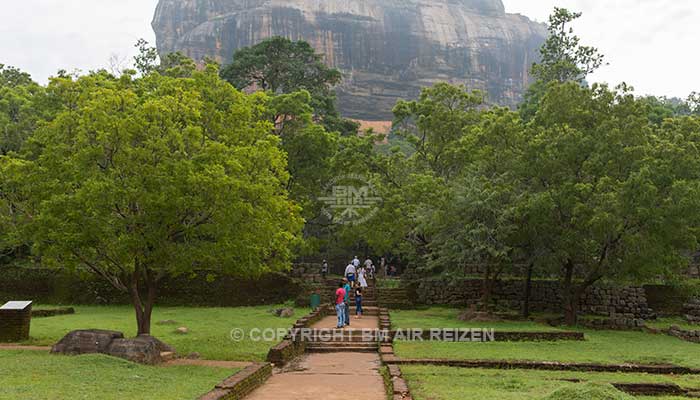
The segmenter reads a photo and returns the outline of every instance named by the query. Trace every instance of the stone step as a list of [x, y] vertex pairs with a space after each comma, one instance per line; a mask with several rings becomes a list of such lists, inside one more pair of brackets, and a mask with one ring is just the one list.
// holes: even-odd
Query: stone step
[[[374, 300], [364, 300], [363, 299], [362, 304], [364, 308], [371, 307], [378, 307], [378, 302]], [[354, 300], [351, 303], [350, 301], [350, 305], [354, 307], [356, 304]]]
[[370, 353], [377, 353], [378, 349], [377, 347], [372, 348], [368, 347], [341, 347], [327, 346], [325, 347], [307, 347], [307, 352], [312, 353], [328, 353], [347, 352]]
[[376, 349], [380, 347], [377, 342], [354, 342], [332, 341], [327, 341], [323, 342], [307, 342], [307, 348], [330, 347], [357, 347], [357, 348], [361, 347], [374, 348]]

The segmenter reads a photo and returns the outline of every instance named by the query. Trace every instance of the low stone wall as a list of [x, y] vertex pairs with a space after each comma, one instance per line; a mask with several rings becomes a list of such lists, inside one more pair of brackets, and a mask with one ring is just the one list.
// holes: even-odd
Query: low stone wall
[[199, 400], [240, 400], [252, 392], [266, 382], [272, 376], [272, 365], [268, 363], [258, 363], [250, 366], [225, 380], [208, 393], [200, 397]]
[[[159, 287], [157, 303], [162, 306], [207, 306], [224, 307], [247, 306], [266, 304], [279, 304], [296, 297], [300, 290], [299, 284], [288, 275], [281, 273], [271, 273], [256, 279], [245, 279], [215, 274], [210, 271], [202, 270], [191, 274], [163, 279]], [[82, 275], [70, 274], [56, 270], [37, 268], [18, 268], [0, 267], [0, 302], [20, 298], [31, 299], [36, 303], [47, 304], [98, 305], [130, 304], [128, 296], [114, 288], [105, 280], [86, 273]]]
[[684, 317], [688, 322], [696, 324], [700, 324], [700, 298], [694, 298], [687, 302], [689, 303], [684, 304], [683, 309], [683, 313]]
[[75, 314], [75, 309], [72, 307], [65, 307], [67, 308], [46, 309], [36, 310], [32, 310], [31, 314], [33, 318], [39, 318], [52, 317], [62, 315], [68, 315]]
[[306, 350], [306, 344], [304, 341], [296, 340], [283, 340], [283, 341], [269, 350], [267, 357], [267, 361], [277, 366], [281, 366], [285, 365], [294, 359], [304, 354]]
[[611, 318], [581, 319], [579, 320], [579, 324], [592, 329], [601, 330], [642, 330], [645, 326], [645, 320], [638, 318], [631, 318], [623, 316], [611, 315]]
[[[631, 319], [637, 318], [642, 319], [650, 317], [652, 313], [648, 306], [644, 289], [640, 287], [606, 287], [600, 286], [589, 288], [581, 300], [580, 309], [581, 313], [609, 316], [616, 316]], [[472, 306], [480, 300], [482, 291], [482, 280], [476, 279], [467, 279], [454, 282], [436, 279], [429, 279], [409, 284], [419, 304], [434, 305]], [[562, 305], [562, 296], [558, 281], [533, 281], [531, 290], [530, 309], [536, 312], [560, 312]], [[493, 297], [496, 306], [506, 309], [515, 310], [522, 308], [523, 300], [523, 282], [518, 280], [505, 280], [498, 282], [494, 290]]]
[[389, 383], [389, 391], [392, 396], [391, 398], [395, 400], [410, 400], [413, 398], [410, 392], [410, 390], [402, 374], [400, 367], [397, 365], [389, 365], [388, 367]]
[[685, 341], [696, 343], [700, 343], [700, 330], [689, 330], [683, 329], [677, 326], [671, 326], [666, 332], [668, 335], [673, 336]]
[[505, 341], [512, 342], [547, 341], [581, 341], [585, 340], [585, 335], [581, 332], [558, 331], [544, 332], [510, 332], [477, 328], [472, 328], [436, 329], [411, 329], [392, 331], [389, 332], [389, 336], [394, 340], [413, 340], [436, 341], [459, 342], [482, 342], [497, 341], [501, 342]]
[[383, 361], [387, 364], [406, 365], [427, 365], [466, 368], [505, 369], [529, 369], [534, 370], [557, 371], [598, 372], [651, 374], [666, 375], [700, 375], [700, 369], [671, 365], [612, 364], [580, 363], [532, 361], [486, 360], [465, 360], [443, 359], [409, 359], [395, 357]]
[[[282, 366], [290, 362], [305, 353], [306, 349], [306, 343], [302, 340], [296, 340], [289, 334], [284, 340], [269, 350], [267, 357], [267, 361], [277, 366]], [[297, 329], [308, 328], [329, 314], [330, 311], [329, 306], [324, 305], [315, 310], [308, 315], [296, 321], [291, 329]]]
[[0, 342], [18, 342], [30, 339], [29, 338], [31, 319], [32, 314], [31, 305], [29, 307], [23, 310], [0, 310]]
[[681, 288], [669, 285], [644, 285], [644, 289], [648, 305], [660, 316], [674, 316], [681, 315], [683, 309], [683, 305], [689, 300], [690, 294], [682, 289]]
[[406, 309], [414, 307], [410, 292], [404, 288], [376, 288], [377, 297], [377, 301], [380, 306], [395, 309]]

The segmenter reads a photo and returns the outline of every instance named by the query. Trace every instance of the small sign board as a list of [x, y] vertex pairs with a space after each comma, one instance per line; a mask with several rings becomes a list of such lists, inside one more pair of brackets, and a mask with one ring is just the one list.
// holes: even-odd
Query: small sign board
[[0, 306], [0, 310], [24, 310], [29, 307], [32, 303], [32, 301], [12, 301], [5, 303], [1, 308]]

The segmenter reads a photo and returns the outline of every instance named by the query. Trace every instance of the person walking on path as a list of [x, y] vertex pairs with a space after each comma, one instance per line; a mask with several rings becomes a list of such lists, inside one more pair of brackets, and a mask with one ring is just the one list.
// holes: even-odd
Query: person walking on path
[[355, 289], [355, 293], [356, 313], [356, 319], [361, 319], [362, 317], [363, 312], [362, 303], [362, 289], [363, 288], [359, 287]]
[[349, 283], [345, 279], [343, 288], [345, 293], [344, 296], [344, 305], [345, 309], [344, 320], [344, 326], [350, 326], [350, 318], [349, 303], [349, 299], [350, 293], [352, 289]]
[[337, 328], [343, 328], [345, 323], [346, 317], [346, 305], [345, 300], [347, 295], [344, 287], [344, 283], [340, 282], [336, 291], [335, 296], [335, 307], [337, 315]]
[[356, 255], [352, 261], [352, 263], [355, 268], [359, 268], [360, 264], [361, 264], [359, 259]]
[[358, 283], [361, 288], [367, 288], [368, 286], [366, 278], [366, 270], [363, 266], [358, 272]]
[[353, 264], [352, 262], [346, 267], [344, 275], [350, 284], [351, 287], [355, 287], [354, 286], [356, 279], [356, 273], [357, 269]]
[[321, 272], [323, 279], [326, 279], [326, 277], [328, 273], [329, 268], [327, 260], [324, 259], [322, 263]]

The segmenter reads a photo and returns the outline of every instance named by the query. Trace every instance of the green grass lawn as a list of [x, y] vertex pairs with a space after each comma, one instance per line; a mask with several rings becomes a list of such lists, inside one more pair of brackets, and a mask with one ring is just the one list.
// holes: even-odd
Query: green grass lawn
[[[484, 359], [576, 362], [621, 363], [670, 364], [700, 368], [700, 346], [664, 335], [657, 335], [639, 332], [603, 331], [573, 328], [566, 329], [585, 332], [586, 341], [532, 342], [451, 343], [447, 342], [395, 342], [395, 350], [398, 357], [411, 358]], [[391, 316], [393, 328], [492, 328], [498, 331], [552, 331], [558, 329], [531, 321], [514, 321], [477, 323], [458, 321], [457, 316], [461, 310], [452, 308], [433, 307], [425, 310], [392, 311]]]
[[138, 400], [171, 400], [178, 399], [189, 400], [196, 398], [212, 389], [216, 384], [237, 371], [232, 369], [190, 366], [156, 367], [144, 366], [119, 359], [102, 355], [88, 355], [73, 357], [48, 354], [44, 352], [0, 350], [0, 398], [10, 400], [43, 400], [82, 399], [99, 400], [103, 399]]
[[523, 321], [483, 322], [466, 322], [458, 320], [457, 317], [463, 310], [453, 308], [441, 307], [432, 307], [424, 310], [392, 310], [390, 313], [391, 317], [392, 327], [396, 329], [423, 328], [421, 329], [438, 328], [491, 328], [502, 331], [556, 331], [560, 329], [551, 326], [529, 321]]
[[665, 335], [657, 335], [639, 332], [600, 331], [584, 330], [586, 341], [530, 342], [452, 343], [448, 342], [395, 342], [395, 352], [399, 357], [410, 358], [482, 359], [548, 361], [577, 362], [592, 362], [608, 364], [627, 363], [660, 364], [672, 364], [689, 367], [700, 368], [700, 346]]
[[[249, 339], [235, 343], [230, 337], [231, 330], [236, 328], [248, 331], [253, 328], [290, 328], [296, 319], [308, 313], [308, 309], [297, 309], [293, 318], [280, 318], [271, 314], [268, 310], [282, 306], [261, 306], [254, 307], [219, 308], [158, 307], [154, 311], [152, 322], [152, 334], [175, 348], [179, 354], [187, 355], [192, 352], [199, 352], [203, 358], [214, 360], [253, 361], [264, 360], [268, 350], [278, 341], [253, 341]], [[39, 345], [52, 345], [70, 331], [80, 329], [105, 329], [122, 331], [128, 337], [136, 335], [136, 325], [133, 308], [126, 306], [103, 307], [97, 306], [75, 306], [77, 314], [44, 318], [36, 318], [32, 320], [30, 335], [31, 339], [24, 344]], [[175, 333], [177, 327], [188, 327], [189, 333], [184, 335]], [[172, 320], [178, 323], [173, 325], [158, 325], [157, 321]]]
[[[562, 381], [562, 379], [578, 379], [594, 383], [674, 383], [689, 389], [700, 389], [700, 380], [695, 376], [664, 376], [640, 374], [589, 373], [512, 370], [492, 370], [426, 366], [402, 366], [401, 369], [416, 400], [480, 400], [487, 399], [510, 400], [520, 400], [541, 399], [560, 388], [579, 384]], [[666, 400], [683, 399], [679, 397], [651, 397], [647, 399]], [[640, 400], [645, 397], [635, 397]]]

